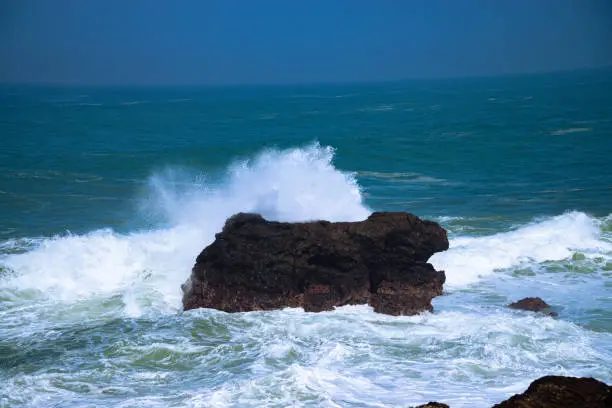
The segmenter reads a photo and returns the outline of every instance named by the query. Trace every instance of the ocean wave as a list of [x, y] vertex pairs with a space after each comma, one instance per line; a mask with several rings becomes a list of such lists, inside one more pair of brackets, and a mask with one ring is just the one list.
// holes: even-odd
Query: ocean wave
[[[143, 202], [142, 211], [157, 219], [162, 218], [168, 227], [122, 235], [107, 228], [82, 235], [69, 234], [43, 239], [7, 241], [0, 246], [0, 265], [16, 272], [15, 276], [0, 282], [0, 288], [27, 291], [35, 290], [44, 298], [67, 302], [79, 301], [90, 296], [119, 294], [123, 296], [126, 310], [135, 316], [142, 312], [140, 305], [151, 304], [151, 296], [157, 296], [171, 311], [180, 308], [180, 283], [186, 278], [197, 254], [212, 241], [228, 217], [238, 212], [258, 212], [268, 219], [284, 221], [302, 221], [320, 219], [335, 221], [358, 221], [366, 218], [372, 211], [365, 206], [354, 174], [339, 171], [333, 165], [333, 149], [315, 144], [304, 148], [285, 150], [268, 150], [253, 158], [234, 162], [220, 180], [209, 182], [205, 178], [186, 179], [183, 173], [167, 172], [150, 178], [150, 195]], [[607, 256], [612, 249], [612, 243], [601, 238], [602, 230], [609, 229], [609, 221], [601, 221], [580, 212], [571, 212], [562, 215], [537, 221], [508, 232], [478, 237], [456, 235], [451, 239], [449, 251], [436, 254], [430, 260], [435, 267], [447, 271], [447, 287], [452, 288], [469, 285], [500, 270], [531, 263], [568, 259], [577, 251]], [[453, 222], [460, 232], [461, 217], [441, 217], [439, 222]], [[413, 173], [397, 173], [389, 176], [409, 175]]]
[[[593, 376], [608, 382], [612, 377], [610, 348], [601, 345], [610, 343], [610, 333], [590, 332], [571, 322], [504, 309], [483, 311], [446, 311], [409, 317], [396, 317], [377, 314], [368, 306], [348, 306], [324, 313], [304, 313], [298, 309], [263, 312], [228, 314], [212, 310], [200, 310], [150, 321], [110, 320], [102, 326], [91, 324], [77, 325], [74, 330], [50, 331], [33, 345], [44, 346], [47, 358], [50, 350], [75, 350], [74, 344], [88, 345], [86, 358], [67, 352], [55, 360], [51, 369], [24, 372], [6, 380], [3, 390], [22, 405], [38, 406], [44, 396], [47, 404], [86, 399], [92, 405], [117, 404], [107, 398], [115, 396], [126, 406], [165, 406], [170, 399], [175, 406], [254, 407], [265, 406], [334, 407], [352, 405], [390, 407], [415, 405], [436, 399], [457, 407], [489, 406], [525, 389], [531, 380], [547, 374]], [[106, 327], [105, 342], [92, 342], [92, 334], [98, 334]], [[16, 358], [26, 358], [26, 353], [13, 349]], [[68, 371], [77, 363], [81, 369]], [[45, 388], [45, 393], [30, 392]]]
[[[253, 158], [233, 162], [220, 178], [169, 170], [151, 177], [141, 210], [166, 226], [122, 235], [108, 228], [86, 234], [16, 239], [0, 243], [0, 330], [5, 345], [3, 359], [16, 367], [0, 389], [0, 401], [9, 396], [15, 405], [35, 406], [87, 401], [88, 405], [139, 406], [215, 406], [310, 406], [333, 407], [349, 405], [389, 407], [415, 405], [436, 399], [455, 407], [489, 406], [525, 389], [530, 381], [545, 374], [585, 375], [612, 382], [612, 339], [609, 330], [581, 324], [579, 309], [594, 314], [607, 303], [609, 289], [593, 273], [584, 273], [587, 284], [577, 285], [573, 277], [557, 284], [567, 286], [556, 301], [567, 308], [559, 319], [508, 309], [505, 305], [522, 291], [542, 288], [538, 280], [523, 279], [525, 275], [507, 273], [487, 284], [497, 271], [528, 265], [538, 274], [537, 266], [548, 267], [547, 262], [576, 258], [602, 266], [612, 256], [611, 215], [600, 219], [576, 211], [534, 221], [505, 232], [480, 237], [460, 236], [451, 239], [449, 251], [434, 255], [430, 262], [447, 273], [447, 294], [434, 300], [436, 312], [404, 317], [375, 314], [370, 306], [349, 306], [318, 314], [297, 309], [231, 314], [203, 309], [182, 313], [180, 284], [186, 279], [198, 253], [213, 240], [228, 216], [240, 211], [260, 212], [268, 219], [295, 221], [322, 219], [357, 222], [370, 214], [353, 173], [342, 172], [333, 166], [334, 149], [314, 144], [303, 148], [265, 151]], [[436, 220], [459, 225], [473, 221], [468, 217], [440, 217]], [[590, 300], [570, 300], [577, 288]], [[422, 177], [412, 173], [397, 173], [393, 176]], [[20, 363], [31, 368], [20, 372]], [[481, 281], [477, 288], [467, 286]]]
[[361, 176], [376, 178], [381, 178], [385, 179], [390, 178], [410, 178], [419, 176], [419, 173], [411, 172], [384, 172], [364, 171], [360, 171], [356, 173]]
[[[0, 281], [0, 290], [35, 291], [44, 299], [66, 302], [77, 302], [90, 296], [122, 296], [127, 313], [137, 315], [153, 303], [175, 311], [180, 308], [180, 285], [186, 278], [198, 253], [211, 242], [228, 217], [238, 212], [256, 212], [271, 220], [298, 221], [321, 219], [333, 221], [356, 221], [365, 219], [372, 211], [363, 204], [363, 196], [353, 173], [341, 172], [333, 166], [334, 149], [314, 144], [306, 147], [286, 150], [267, 150], [250, 159], [239, 160], [230, 165], [223, 176], [214, 180], [206, 176], [195, 177], [179, 171], [168, 171], [151, 177], [149, 184], [150, 194], [142, 201], [141, 212], [166, 227], [122, 235], [107, 228], [82, 235], [67, 234], [55, 237], [8, 241], [0, 245], [0, 266], [16, 272], [14, 277]], [[462, 287], [476, 282], [501, 270], [532, 263], [569, 259], [577, 250], [589, 256], [607, 256], [612, 250], [612, 243], [602, 238], [602, 233], [610, 229], [608, 218], [602, 221], [580, 212], [571, 212], [558, 216], [539, 220], [511, 231], [487, 236], [461, 236], [462, 217], [440, 217], [439, 222], [452, 222], [454, 231], [448, 251], [436, 254], [430, 260], [435, 267], [446, 271], [448, 288]], [[412, 173], [365, 173], [375, 177], [422, 177]]]
[[394, 183], [440, 183], [451, 184], [446, 180], [434, 177], [428, 176], [413, 172], [383, 172], [363, 171], [359, 171], [356, 175], [363, 177], [383, 179], [387, 182]]
[[551, 132], [551, 135], [559, 135], [557, 136], [569, 134], [576, 133], [588, 132], [592, 130], [592, 128], [586, 127], [577, 127], [575, 128], [560, 129]]
[[451, 222], [464, 220], [466, 218], [459, 216], [441, 216], [436, 218], [436, 221], [440, 223], [446, 223]]
[[602, 255], [612, 251], [612, 243], [601, 239], [602, 229], [602, 221], [581, 212], [570, 212], [562, 215], [537, 221], [512, 231], [481, 237], [458, 237], [451, 240], [449, 250], [434, 255], [430, 261], [435, 267], [446, 271], [447, 278], [446, 285], [451, 287], [462, 286], [476, 282], [485, 276], [490, 275], [500, 270], [529, 263], [568, 259], [578, 250]]
[[149, 101], [143, 100], [141, 101], [127, 101], [119, 102], [119, 105], [127, 106], [138, 105], [142, 104], [149, 103]]
[[360, 112], [378, 112], [391, 111], [395, 109], [395, 105], [389, 104], [382, 104], [375, 106], [371, 107], [367, 107], [359, 109], [357, 110]]
[[[15, 277], [0, 281], [0, 290], [35, 291], [44, 299], [66, 302], [77, 302], [92, 296], [119, 294], [123, 296], [126, 312], [138, 316], [142, 311], [140, 305], [150, 304], [152, 296], [161, 299], [172, 311], [180, 307], [180, 283], [185, 280], [198, 253], [211, 242], [228, 217], [238, 212], [256, 212], [271, 220], [300, 221], [323, 219], [334, 221], [356, 221], [365, 219], [371, 212], [363, 203], [361, 193], [353, 174], [339, 171], [332, 165], [334, 149], [315, 144], [302, 148], [283, 150], [266, 150], [254, 158], [237, 161], [230, 166], [220, 181], [208, 183], [203, 177], [188, 179], [184, 173], [169, 171], [150, 178], [150, 195], [143, 202], [142, 211], [163, 218], [168, 227], [121, 235], [108, 228], [81, 235], [68, 234], [40, 240], [33, 244], [28, 241], [11, 241], [3, 244], [0, 265], [17, 272]], [[8, 254], [20, 245], [24, 245], [25, 252]]]

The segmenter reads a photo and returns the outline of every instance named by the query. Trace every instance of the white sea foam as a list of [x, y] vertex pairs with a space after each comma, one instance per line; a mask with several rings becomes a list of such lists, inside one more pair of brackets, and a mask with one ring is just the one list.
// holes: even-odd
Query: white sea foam
[[[125, 406], [166, 406], [170, 399], [175, 406], [198, 407], [249, 407], [272, 406], [321, 407], [361, 406], [370, 407], [409, 407], [432, 400], [444, 401], [454, 407], [487, 407], [525, 389], [530, 381], [547, 374], [593, 376], [608, 382], [612, 379], [611, 333], [590, 332], [570, 322], [536, 315], [518, 314], [508, 309], [484, 310], [480, 312], [452, 311], [408, 317], [395, 317], [376, 314], [368, 306], [350, 306], [319, 314], [305, 313], [295, 309], [230, 315], [214, 311], [198, 310], [170, 322], [173, 332], [160, 341], [161, 333], [143, 329], [131, 333], [128, 344], [108, 349], [113, 364], [98, 378], [89, 371], [77, 371], [69, 375], [56, 372], [23, 374], [10, 379], [4, 386], [16, 398], [31, 399], [33, 390], [43, 390], [47, 403], [85, 399], [95, 406], [117, 405], [107, 399], [109, 390], [118, 394]], [[200, 333], [202, 340], [198, 340], [197, 333], [221, 325], [224, 329], [218, 345], [208, 344], [216, 335]], [[129, 368], [119, 376], [111, 375], [118, 366]], [[176, 365], [182, 368], [177, 376], [171, 371]], [[77, 394], [83, 387], [87, 388], [87, 394]], [[36, 406], [36, 399], [28, 406]]]
[[359, 187], [353, 174], [338, 171], [332, 164], [334, 152], [332, 148], [314, 144], [309, 147], [279, 151], [275, 150], [267, 150], [253, 159], [238, 161], [231, 165], [226, 176], [214, 185], [189, 185], [187, 191], [171, 183], [163, 177], [153, 177], [152, 184], [156, 192], [156, 200], [160, 200], [165, 212], [175, 225], [215, 224], [215, 229], [219, 228], [228, 216], [240, 211], [260, 212], [265, 218], [284, 221], [300, 221], [318, 219], [325, 219], [331, 221], [356, 221], [365, 219], [371, 213], [363, 204]]
[[[51, 299], [69, 301], [99, 294], [123, 294], [127, 312], [136, 315], [140, 313], [139, 303], [151, 293], [177, 308], [180, 304], [180, 284], [188, 274], [195, 257], [203, 247], [211, 242], [229, 215], [242, 211], [260, 212], [268, 219], [288, 221], [323, 219], [334, 221], [354, 221], [366, 218], [371, 211], [363, 204], [359, 188], [352, 174], [339, 171], [332, 165], [333, 149], [312, 145], [305, 148], [285, 150], [268, 150], [253, 159], [234, 163], [223, 178], [216, 183], [176, 181], [166, 175], [151, 178], [152, 200], [170, 224], [169, 228], [123, 235], [106, 229], [83, 235], [69, 235], [39, 240], [28, 240], [28, 252], [2, 256], [1, 264], [15, 272], [14, 277], [2, 280], [0, 286], [38, 291]], [[446, 270], [448, 287], [454, 287], [472, 283], [498, 270], [530, 262], [566, 259], [576, 251], [611, 252], [612, 245], [600, 239], [600, 222], [584, 213], [572, 212], [526, 225], [513, 231], [482, 237], [459, 237], [452, 239], [449, 251], [433, 255], [431, 261], [437, 268]], [[14, 247], [17, 241], [10, 241], [4, 247]]]
[[[66, 333], [76, 338], [74, 348], [56, 345], [63, 355], [51, 358], [44, 368], [12, 376], [0, 388], [0, 406], [5, 396], [24, 406], [79, 404], [125, 406], [251, 407], [267, 406], [326, 407], [353, 406], [399, 407], [440, 400], [454, 407], [489, 406], [525, 389], [530, 381], [545, 374], [591, 376], [612, 382], [612, 340], [610, 332], [591, 330], [571, 321], [572, 309], [557, 319], [507, 310], [507, 291], [480, 284], [477, 291], [458, 290], [436, 299], [436, 313], [402, 318], [375, 314], [369, 306], [351, 306], [315, 315], [298, 309], [234, 314], [201, 309], [180, 315], [180, 287], [200, 250], [212, 240], [229, 215], [239, 211], [261, 212], [266, 218], [291, 221], [321, 219], [354, 221], [364, 219], [369, 213], [353, 176], [333, 168], [333, 150], [315, 145], [300, 149], [266, 151], [255, 158], [234, 163], [220, 180], [213, 182], [205, 178], [192, 182], [166, 174], [151, 178], [151, 199], [144, 208], [163, 215], [167, 227], [123, 235], [107, 229], [79, 235], [8, 241], [0, 246], [0, 264], [5, 270], [0, 281], [0, 297], [8, 306], [0, 311], [0, 330], [10, 341], [23, 337], [30, 348], [51, 347]], [[581, 212], [570, 212], [489, 236], [452, 238], [450, 249], [431, 258], [435, 266], [446, 270], [448, 287], [460, 289], [491, 276], [498, 270], [571, 257], [577, 249], [589, 257], [610, 257], [612, 246], [607, 237], [611, 217], [600, 221]], [[601, 298], [607, 297], [606, 287], [595, 281], [588, 285]], [[440, 222], [460, 223], [461, 217], [441, 217]], [[96, 340], [85, 329], [95, 326]], [[75, 361], [90, 368], [74, 370]]]
[[459, 221], [463, 219], [464, 219], [464, 217], [456, 216], [440, 216], [438, 217], [437, 217], [436, 221], [440, 223], [446, 223], [455, 221]]
[[[0, 287], [37, 291], [46, 298], [67, 302], [99, 295], [123, 294], [126, 314], [137, 315], [141, 313], [140, 303], [150, 303], [147, 297], [160, 297], [176, 309], [180, 304], [180, 284], [188, 275], [196, 255], [214, 239], [214, 234], [219, 231], [228, 217], [237, 212], [258, 212], [268, 219], [288, 221], [323, 219], [334, 221], [353, 221], [365, 219], [371, 213], [363, 204], [359, 188], [352, 174], [339, 171], [332, 165], [333, 149], [314, 144], [305, 148], [280, 151], [268, 150], [251, 160], [240, 161], [233, 164], [221, 182], [210, 184], [204, 182], [180, 183], [163, 176], [152, 177], [151, 183], [153, 200], [170, 224], [169, 228], [123, 235], [107, 229], [83, 235], [65, 235], [37, 241], [35, 248], [20, 254], [6, 255], [0, 260], [1, 264], [15, 272], [14, 277], [0, 281]], [[14, 241], [4, 245], [11, 248], [15, 245]]]
[[[458, 407], [489, 406], [525, 389], [531, 380], [546, 374], [577, 375], [592, 375], [606, 379], [612, 375], [607, 365], [612, 362], [612, 353], [600, 348], [601, 342], [611, 341], [609, 333], [590, 333], [571, 323], [535, 315], [515, 315], [507, 309], [478, 312], [446, 312], [399, 318], [375, 314], [368, 306], [350, 306], [317, 315], [296, 313], [292, 310], [242, 315], [240, 319], [250, 324], [250, 330], [236, 329], [231, 338], [238, 344], [248, 344], [252, 355], [260, 356], [251, 366], [250, 374], [216, 388], [200, 392], [188, 402], [196, 406], [237, 406], [254, 407], [260, 404], [276, 406], [313, 406], [334, 407], [350, 405], [380, 407], [412, 406], [435, 399]], [[284, 350], [289, 350], [293, 357], [288, 357]]]
[[612, 251], [612, 244], [601, 240], [600, 221], [580, 212], [570, 212], [562, 215], [535, 222], [512, 231], [483, 237], [458, 237], [450, 241], [450, 250], [435, 254], [430, 261], [436, 268], [445, 270], [447, 277], [446, 285], [453, 287], [474, 283], [484, 276], [490, 275], [496, 271], [525, 263], [569, 259], [576, 250], [598, 253], [606, 253]]

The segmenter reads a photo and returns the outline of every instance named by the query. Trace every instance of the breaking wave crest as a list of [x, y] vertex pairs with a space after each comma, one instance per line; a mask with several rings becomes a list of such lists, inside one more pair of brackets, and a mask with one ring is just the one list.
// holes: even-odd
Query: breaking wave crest
[[460, 286], [472, 283], [499, 270], [530, 263], [568, 259], [577, 251], [594, 254], [601, 256], [612, 252], [612, 242], [602, 239], [602, 227], [605, 227], [605, 222], [589, 216], [584, 213], [575, 211], [534, 222], [511, 231], [483, 237], [458, 237], [452, 240], [448, 251], [435, 254], [430, 260], [436, 268], [445, 270], [447, 277], [446, 285], [452, 286]]
[[[612, 380], [610, 333], [597, 325], [591, 330], [570, 321], [512, 311], [505, 307], [516, 286], [541, 289], [540, 283], [507, 275], [498, 281], [504, 290], [493, 290], [477, 283], [492, 277], [496, 271], [572, 258], [576, 251], [607, 266], [612, 252], [610, 216], [600, 220], [578, 211], [534, 221], [506, 232], [481, 237], [455, 236], [448, 251], [433, 256], [430, 262], [447, 273], [448, 294], [435, 300], [436, 313], [409, 317], [394, 317], [375, 314], [369, 306], [350, 306], [319, 314], [303, 313], [296, 309], [236, 314], [201, 309], [180, 315], [180, 285], [187, 277], [197, 255], [212, 240], [228, 216], [240, 211], [261, 212], [266, 218], [287, 221], [313, 220], [362, 221], [370, 214], [354, 176], [333, 166], [333, 149], [316, 145], [288, 150], [267, 150], [251, 159], [233, 162], [219, 178], [168, 171], [151, 177], [149, 197], [143, 201], [142, 211], [156, 215], [157, 228], [124, 234], [106, 228], [81, 235], [67, 234], [49, 238], [24, 238], [0, 243], [0, 331], [15, 345], [4, 350], [7, 359], [28, 361], [54, 358], [35, 371], [10, 377], [2, 392], [27, 407], [82, 399], [85, 391], [90, 399], [104, 404], [108, 395], [116, 395], [116, 406], [167, 406], [171, 399], [178, 406], [228, 406], [294, 405], [335, 407], [341, 404], [390, 407], [438, 399], [456, 406], [488, 406], [522, 390], [532, 380], [544, 374], [586, 375]], [[556, 304], [567, 304], [574, 320], [589, 324], [588, 315], [605, 315], [609, 297], [598, 279], [577, 286], [573, 277], [566, 281], [570, 292], [578, 288], [599, 292], [587, 306], [581, 301], [584, 319], [576, 318], [576, 308], [562, 292]], [[439, 219], [461, 224], [463, 217]]]
[[149, 211], [153, 208], [164, 217], [167, 227], [121, 235], [107, 228], [82, 235], [69, 234], [45, 239], [27, 240], [29, 247], [25, 253], [12, 253], [20, 241], [12, 241], [3, 245], [8, 249], [0, 259], [3, 268], [12, 272], [11, 277], [0, 282], [0, 290], [35, 291], [49, 299], [68, 302], [96, 295], [123, 294], [127, 312], [140, 313], [139, 304], [149, 304], [154, 299], [163, 299], [175, 308], [180, 304], [180, 284], [188, 275], [196, 255], [214, 239], [214, 234], [219, 231], [228, 217], [238, 212], [258, 212], [268, 219], [286, 221], [301, 221], [317, 219], [336, 221], [355, 221], [365, 219], [371, 212], [363, 203], [359, 187], [353, 174], [340, 171], [333, 166], [334, 149], [314, 144], [306, 147], [284, 150], [267, 150], [253, 158], [232, 163], [220, 180], [208, 182], [205, 177], [195, 177], [193, 182], [177, 179], [175, 171], [153, 176], [150, 181], [151, 193], [143, 207]]
[[[30, 239], [5, 242], [0, 260], [3, 270], [12, 272], [0, 282], [0, 290], [34, 291], [49, 299], [68, 302], [97, 295], [122, 295], [126, 312], [140, 314], [142, 306], [158, 302], [175, 311], [180, 305], [180, 283], [187, 277], [195, 257], [214, 237], [229, 216], [240, 211], [261, 213], [268, 219], [287, 221], [322, 219], [334, 221], [355, 221], [365, 219], [371, 212], [363, 202], [361, 192], [354, 175], [336, 169], [333, 164], [334, 149], [314, 144], [306, 147], [284, 150], [267, 150], [253, 158], [232, 163], [221, 178], [213, 181], [200, 177], [189, 183], [170, 171], [150, 178], [151, 193], [144, 207], [162, 215], [168, 227], [121, 235], [107, 228], [84, 235], [65, 235], [44, 239]], [[569, 258], [577, 250], [602, 254], [612, 251], [612, 244], [601, 239], [602, 228], [608, 224], [580, 212], [570, 212], [562, 215], [538, 221], [511, 231], [483, 237], [459, 237], [452, 239], [449, 251], [434, 255], [430, 261], [438, 268], [446, 270], [448, 287], [470, 284], [496, 271], [526, 263]]]

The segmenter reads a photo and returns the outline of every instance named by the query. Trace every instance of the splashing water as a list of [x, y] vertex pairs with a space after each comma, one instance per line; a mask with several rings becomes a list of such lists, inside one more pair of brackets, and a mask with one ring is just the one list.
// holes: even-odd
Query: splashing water
[[[106, 228], [82, 235], [69, 235], [4, 242], [0, 259], [0, 355], [8, 369], [0, 372], [0, 404], [31, 406], [52, 405], [140, 406], [241, 407], [274, 406], [405, 406], [437, 399], [455, 406], [487, 406], [525, 388], [529, 381], [544, 374], [592, 375], [610, 383], [612, 376], [612, 327], [590, 328], [591, 314], [607, 307], [611, 288], [601, 283], [612, 252], [608, 223], [577, 211], [539, 220], [512, 230], [482, 237], [456, 236], [447, 252], [434, 255], [431, 262], [447, 273], [447, 294], [435, 300], [436, 313], [402, 318], [377, 315], [367, 306], [344, 307], [329, 313], [313, 314], [294, 309], [230, 315], [205, 309], [180, 314], [180, 284], [187, 278], [195, 257], [215, 236], [229, 215], [242, 211], [259, 212], [269, 219], [292, 221], [323, 219], [334, 221], [358, 221], [370, 215], [353, 174], [340, 171], [333, 166], [333, 148], [311, 145], [304, 148], [265, 151], [252, 159], [234, 162], [220, 179], [201, 179], [189, 183], [172, 172], [150, 178], [151, 195], [144, 208], [162, 215], [166, 226], [122, 235]], [[582, 312], [572, 306], [561, 320], [506, 309], [510, 294], [541, 289], [544, 276], [552, 282], [562, 280], [568, 291], [557, 291], [560, 304], [587, 287], [593, 296], [584, 299]], [[555, 274], [550, 262], [587, 269], [577, 281], [574, 269]], [[582, 257], [576, 262], [572, 257], [579, 252]], [[531, 275], [518, 273], [527, 267]]]
[[332, 166], [333, 149], [315, 144], [305, 148], [282, 151], [269, 150], [252, 159], [234, 163], [220, 182], [210, 185], [205, 183], [179, 184], [174, 180], [155, 175], [151, 180], [153, 203], [170, 223], [169, 228], [123, 235], [107, 229], [83, 235], [67, 235], [36, 241], [36, 248], [22, 254], [3, 256], [2, 263], [4, 267], [16, 272], [16, 276], [0, 282], [0, 288], [24, 291], [36, 290], [42, 297], [67, 302], [84, 299], [94, 295], [124, 293], [126, 301], [131, 303], [125, 307], [135, 312], [140, 309], [133, 303], [142, 292], [142, 285], [153, 291], [155, 297], [160, 295], [170, 307], [178, 308], [180, 283], [185, 280], [198, 253], [214, 239], [214, 234], [220, 230], [228, 217], [238, 212], [256, 212], [271, 220], [298, 221], [321, 219], [336, 221], [355, 221], [367, 218], [370, 212], [363, 204], [358, 185], [352, 174], [339, 171]]
[[576, 250], [594, 254], [612, 252], [612, 244], [601, 240], [601, 222], [580, 212], [572, 212], [532, 223], [512, 231], [484, 237], [459, 237], [451, 241], [450, 250], [435, 254], [430, 260], [437, 269], [445, 270], [447, 277], [446, 284], [452, 287], [474, 283], [484, 276], [492, 274], [496, 271], [525, 264], [567, 259], [572, 256]]

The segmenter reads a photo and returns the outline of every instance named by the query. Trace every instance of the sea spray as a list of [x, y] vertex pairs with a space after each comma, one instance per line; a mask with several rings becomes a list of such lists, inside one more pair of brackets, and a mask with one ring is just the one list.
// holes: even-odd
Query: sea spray
[[450, 240], [450, 247], [448, 251], [436, 254], [431, 259], [432, 264], [438, 269], [446, 270], [447, 279], [446, 284], [451, 287], [470, 284], [496, 271], [524, 264], [566, 259], [571, 257], [575, 251], [579, 250], [592, 253], [612, 252], [612, 243], [601, 240], [601, 221], [580, 212], [574, 211], [561, 215], [536, 221], [511, 231], [482, 237], [459, 237]]
[[0, 261], [2, 265], [16, 272], [16, 276], [0, 282], [0, 288], [11, 288], [17, 291], [36, 290], [42, 298], [66, 302], [76, 301], [95, 295], [125, 294], [131, 311], [140, 310], [135, 304], [136, 292], [142, 292], [134, 285], [147, 287], [153, 297], [161, 297], [176, 309], [180, 304], [180, 285], [187, 277], [197, 254], [214, 239], [214, 234], [220, 230], [228, 217], [238, 212], [257, 212], [272, 220], [299, 221], [322, 219], [337, 221], [354, 221], [364, 219], [371, 213], [363, 204], [359, 188], [353, 175], [340, 171], [333, 166], [333, 149], [315, 144], [302, 148], [283, 150], [266, 150], [252, 159], [238, 161], [229, 166], [225, 175], [217, 183], [202, 184], [203, 178], [199, 178], [200, 183], [165, 179], [159, 175], [151, 177], [148, 209], [152, 208], [151, 199], [169, 227], [126, 234], [119, 234], [107, 228], [82, 235], [67, 234], [37, 241], [35, 247], [24, 253], [3, 255]]
[[[0, 281], [0, 323], [2, 362], [8, 370], [0, 372], [0, 402], [16, 406], [73, 405], [165, 407], [169, 405], [193, 407], [323, 406], [407, 406], [437, 399], [456, 407], [489, 406], [525, 389], [530, 380], [546, 374], [594, 376], [606, 382], [612, 382], [612, 333], [594, 322], [606, 322], [605, 303], [610, 297], [610, 287], [600, 283], [611, 249], [608, 217], [603, 221], [578, 211], [538, 219], [507, 231], [476, 237], [462, 235], [462, 222], [470, 217], [452, 218], [453, 238], [448, 252], [434, 256], [431, 262], [447, 271], [447, 294], [435, 299], [436, 313], [409, 317], [394, 317], [375, 314], [368, 306], [350, 306], [316, 315], [298, 309], [232, 314], [210, 310], [180, 311], [180, 285], [189, 274], [195, 257], [214, 237], [229, 215], [239, 211], [256, 211], [271, 219], [294, 221], [311, 219], [360, 220], [369, 214], [354, 176], [333, 167], [333, 149], [312, 145], [305, 148], [266, 151], [252, 159], [234, 162], [220, 178], [194, 177], [183, 179], [161, 175], [151, 177], [148, 208], [156, 207], [161, 227], [121, 234], [107, 228], [80, 235], [72, 234], [4, 242], [0, 262], [4, 272]], [[511, 310], [505, 306], [522, 292], [549, 291], [543, 283], [548, 275], [558, 287], [550, 303], [563, 309], [559, 319]], [[567, 269], [558, 274], [550, 262], [561, 264]], [[577, 264], [590, 273], [576, 273]], [[516, 272], [528, 268], [534, 276]], [[585, 256], [573, 260], [576, 250]], [[589, 294], [574, 301], [576, 294]]]

